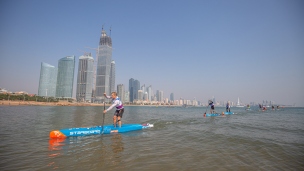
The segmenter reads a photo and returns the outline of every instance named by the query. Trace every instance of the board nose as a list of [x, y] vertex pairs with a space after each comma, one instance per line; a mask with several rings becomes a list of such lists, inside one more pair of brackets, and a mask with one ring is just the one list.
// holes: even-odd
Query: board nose
[[50, 134], [50, 138], [66, 138], [66, 137], [63, 133], [58, 130], [53, 130], [55, 131], [51, 131]]

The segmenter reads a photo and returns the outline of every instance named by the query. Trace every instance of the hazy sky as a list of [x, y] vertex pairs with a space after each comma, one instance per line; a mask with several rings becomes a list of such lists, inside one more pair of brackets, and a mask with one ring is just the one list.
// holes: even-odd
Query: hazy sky
[[[109, 36], [112, 27], [111, 35], [113, 44], [113, 58], [116, 63], [116, 84], [124, 84], [127, 91], [129, 78], [138, 79], [142, 85], [152, 85], [153, 91], [160, 90], [164, 91], [164, 95], [169, 98], [171, 92], [175, 93], [175, 98], [195, 99], [205, 102], [213, 96], [219, 101], [232, 100], [236, 103], [238, 96], [243, 103], [254, 102], [260, 103], [264, 100], [272, 100], [279, 104], [295, 104], [304, 107], [304, 0], [298, 0], [142, 0], [80, 0], [0, 0], [0, 87], [13, 91], [23, 90], [37, 95], [38, 91], [41, 61], [58, 67], [58, 59], [74, 54], [77, 58], [76, 65], [76, 72], [78, 67], [78, 59], [84, 52], [92, 52], [95, 58], [95, 51], [84, 47], [97, 48], [103, 24]], [[74, 97], [76, 87], [74, 84]]]

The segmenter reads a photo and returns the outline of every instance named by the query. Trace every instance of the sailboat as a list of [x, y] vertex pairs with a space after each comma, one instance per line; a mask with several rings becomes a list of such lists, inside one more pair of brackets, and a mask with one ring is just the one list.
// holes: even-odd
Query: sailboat
[[244, 107], [244, 106], [240, 104], [240, 101], [238, 96], [238, 101], [236, 107]]

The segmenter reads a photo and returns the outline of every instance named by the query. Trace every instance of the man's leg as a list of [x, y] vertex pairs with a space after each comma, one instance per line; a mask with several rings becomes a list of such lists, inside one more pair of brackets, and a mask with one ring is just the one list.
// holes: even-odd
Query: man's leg
[[117, 118], [118, 120], [118, 124], [120, 128], [121, 126], [121, 117], [119, 116]]
[[117, 116], [114, 115], [113, 118], [113, 124], [115, 128], [116, 126], [116, 122]]

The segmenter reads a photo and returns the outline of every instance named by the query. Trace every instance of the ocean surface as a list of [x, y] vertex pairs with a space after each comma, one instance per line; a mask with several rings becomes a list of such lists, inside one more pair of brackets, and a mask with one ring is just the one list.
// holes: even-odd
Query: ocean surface
[[[70, 107], [62, 106], [58, 107], [48, 106], [0, 106], [0, 138], [0, 171], [13, 170], [41, 170], [45, 171], [50, 170], [78, 171], [89, 170], [105, 170], [109, 171], [134, 170], [148, 171], [187, 170], [254, 170], [304, 170], [304, 108], [282, 108], [278, 110], [259, 111], [257, 107], [247, 112], [244, 108], [230, 108], [236, 114], [216, 117], [202, 117], [207, 107], [164, 107], [126, 106], [123, 118], [123, 123], [153, 123], [155, 128], [120, 134], [100, 135], [68, 138], [64, 140], [53, 140], [49, 138], [49, 132], [58, 129], [77, 127], [90, 127], [102, 124], [102, 113], [103, 107]], [[105, 124], [111, 124], [114, 111], [106, 113]], [[224, 108], [216, 107], [216, 112], [223, 112]]]

